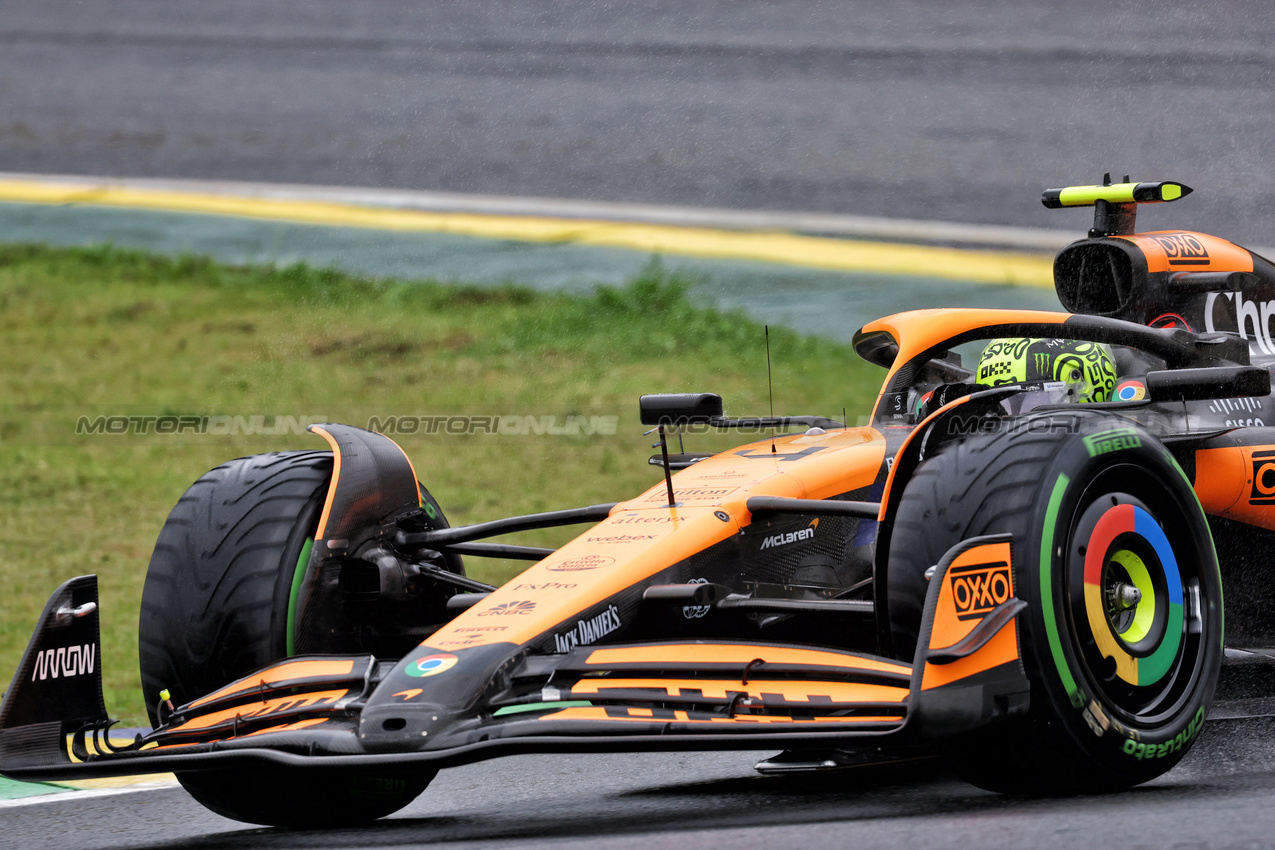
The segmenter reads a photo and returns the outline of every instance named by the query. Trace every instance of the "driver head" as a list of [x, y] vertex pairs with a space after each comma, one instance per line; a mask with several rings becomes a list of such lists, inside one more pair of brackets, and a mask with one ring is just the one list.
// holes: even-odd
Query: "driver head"
[[1104, 344], [1064, 339], [1004, 338], [991, 341], [979, 359], [976, 381], [988, 387], [1030, 381], [1061, 381], [1080, 385], [1079, 399], [1083, 402], [1105, 402], [1112, 398], [1117, 376], [1114, 360], [1108, 347]]

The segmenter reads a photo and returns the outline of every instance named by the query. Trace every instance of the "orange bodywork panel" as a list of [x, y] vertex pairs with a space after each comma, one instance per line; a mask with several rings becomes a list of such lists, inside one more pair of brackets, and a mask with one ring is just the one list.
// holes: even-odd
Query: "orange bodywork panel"
[[1159, 231], [1119, 237], [1135, 244], [1144, 255], [1149, 273], [1175, 271], [1237, 271], [1252, 272], [1254, 267], [1252, 253], [1226, 240], [1200, 233], [1180, 231]]
[[570, 694], [563, 699], [572, 699], [582, 695], [594, 695], [605, 698], [612, 692], [649, 691], [674, 697], [687, 696], [696, 693], [706, 698], [728, 699], [734, 693], [757, 693], [763, 700], [776, 699], [785, 702], [824, 702], [845, 703], [904, 702], [908, 695], [907, 683], [897, 686], [856, 683], [812, 682], [785, 680], [760, 680], [744, 685], [737, 681], [730, 681], [694, 678], [682, 679], [628, 679], [615, 677], [584, 678], [571, 686]]
[[[910, 311], [881, 318], [864, 326], [860, 333], [867, 334], [884, 332], [889, 334], [900, 347], [890, 367], [889, 373], [882, 385], [882, 391], [891, 384], [898, 369], [918, 355], [961, 333], [982, 327], [1016, 323], [1060, 324], [1070, 318], [1071, 314], [1041, 311], [1011, 311], [991, 309], [966, 309], [956, 310], [935, 308]], [[880, 395], [872, 413], [874, 419], [879, 415]]]
[[[952, 646], [970, 634], [995, 607], [1014, 596], [1010, 542], [998, 542], [976, 546], [963, 552], [952, 562], [943, 578], [928, 646], [931, 652]], [[946, 664], [925, 663], [922, 679], [922, 691], [935, 688], [1016, 660], [1019, 656], [1016, 620], [1010, 620], [989, 642], [970, 655]]]
[[627, 664], [639, 664], [652, 662], [698, 664], [735, 664], [743, 668], [759, 658], [762, 662], [815, 668], [824, 667], [831, 669], [870, 673], [887, 673], [906, 675], [911, 673], [911, 666], [873, 657], [851, 655], [841, 652], [782, 647], [760, 647], [753, 645], [716, 644], [696, 644], [661, 645], [656, 649], [638, 646], [634, 647], [598, 648], [589, 654], [587, 664], [610, 668]]
[[663, 480], [638, 497], [616, 505], [605, 519], [495, 591], [425, 640], [423, 646], [446, 651], [504, 642], [522, 644], [589, 611], [592, 632], [602, 636], [620, 628], [618, 615], [605, 608], [606, 601], [638, 582], [736, 535], [752, 521], [746, 504], [749, 497], [759, 495], [804, 499], [823, 499], [873, 484], [885, 460], [886, 438], [874, 428], [853, 428], [775, 438], [750, 444], [705, 459], [672, 476], [676, 505], [670, 506]]
[[1225, 517], [1275, 531], [1275, 446], [1246, 446], [1203, 449], [1196, 452], [1195, 490], [1206, 513]]
[[254, 720], [274, 714], [305, 709], [315, 709], [330, 708], [344, 698], [357, 696], [362, 690], [341, 689], [285, 696], [246, 705], [241, 705], [193, 718], [174, 727], [172, 731], [178, 733], [207, 729], [222, 723]]
[[649, 722], [655, 719], [683, 723], [711, 725], [737, 725], [806, 723], [861, 724], [889, 722], [901, 723], [899, 716], [822, 716], [800, 717], [738, 714], [732, 717], [700, 715], [681, 710], [669, 711], [667, 717], [651, 708], [630, 707], [571, 707], [539, 716], [536, 720], [543, 721], [576, 720], [585, 721], [636, 721]]
[[354, 670], [354, 661], [349, 659], [332, 660], [301, 660], [277, 664], [261, 671], [250, 678], [237, 681], [222, 689], [191, 703], [190, 708], [197, 708], [234, 695], [251, 693], [263, 684], [269, 685], [281, 682], [296, 682], [301, 685], [311, 681], [319, 681], [350, 676]]

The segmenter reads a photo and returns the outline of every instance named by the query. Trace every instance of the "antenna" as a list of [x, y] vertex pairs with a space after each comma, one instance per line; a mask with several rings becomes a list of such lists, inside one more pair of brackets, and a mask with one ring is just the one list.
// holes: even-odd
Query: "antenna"
[[771, 366], [768, 325], [764, 325], [766, 354], [768, 378], [768, 388], [770, 407], [770, 414], [772, 453], [777, 453], [777, 449], [775, 443], [775, 427], [773, 393], [773, 382]]

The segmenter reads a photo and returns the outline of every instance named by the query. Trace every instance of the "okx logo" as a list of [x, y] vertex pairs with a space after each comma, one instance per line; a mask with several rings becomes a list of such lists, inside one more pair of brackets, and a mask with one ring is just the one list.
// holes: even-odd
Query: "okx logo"
[[1269, 450], [1253, 451], [1252, 458], [1252, 486], [1249, 500], [1250, 504], [1275, 504], [1275, 451]]
[[947, 572], [958, 620], [981, 619], [1012, 596], [1012, 581], [1009, 563], [1001, 562], [954, 567]]

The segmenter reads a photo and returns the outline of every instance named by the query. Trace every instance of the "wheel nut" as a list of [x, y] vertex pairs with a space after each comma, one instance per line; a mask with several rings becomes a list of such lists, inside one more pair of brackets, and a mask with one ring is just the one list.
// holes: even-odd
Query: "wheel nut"
[[1112, 588], [1111, 597], [1115, 610], [1126, 610], [1134, 607], [1141, 601], [1142, 595], [1140, 590], [1134, 585], [1121, 582], [1117, 582]]

